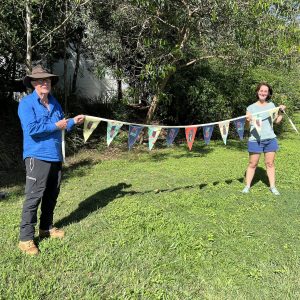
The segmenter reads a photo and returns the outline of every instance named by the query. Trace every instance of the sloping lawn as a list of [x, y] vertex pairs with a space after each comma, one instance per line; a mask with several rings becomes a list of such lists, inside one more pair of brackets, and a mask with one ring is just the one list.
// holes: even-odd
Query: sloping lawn
[[185, 143], [169, 149], [165, 147], [148, 152], [144, 146], [137, 147], [115, 159], [97, 161], [83, 160], [65, 168], [65, 174], [55, 216], [56, 225], [65, 228], [67, 237], [63, 240], [44, 240], [38, 243], [41, 253], [38, 257], [28, 257], [17, 250], [20, 217], [23, 198], [23, 183], [1, 188], [10, 193], [8, 197], [0, 202], [0, 299], [300, 299], [300, 170], [299, 166], [300, 148], [300, 137], [290, 130], [279, 138], [280, 150], [276, 159], [277, 185], [282, 196], [273, 196], [268, 189], [263, 159], [258, 169], [250, 194], [242, 195], [243, 179], [248, 160], [245, 141], [229, 140], [227, 147], [220, 141], [213, 141], [206, 147], [202, 140], [194, 143], [193, 151], [189, 152]]

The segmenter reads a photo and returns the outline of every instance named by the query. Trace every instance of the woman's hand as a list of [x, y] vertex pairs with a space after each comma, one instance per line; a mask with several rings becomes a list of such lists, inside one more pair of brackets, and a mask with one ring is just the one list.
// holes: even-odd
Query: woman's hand
[[284, 105], [279, 105], [279, 109], [282, 111], [284, 111], [286, 108], [286, 106]]
[[246, 114], [246, 119], [249, 123], [252, 119], [252, 114], [251, 113], [247, 111]]

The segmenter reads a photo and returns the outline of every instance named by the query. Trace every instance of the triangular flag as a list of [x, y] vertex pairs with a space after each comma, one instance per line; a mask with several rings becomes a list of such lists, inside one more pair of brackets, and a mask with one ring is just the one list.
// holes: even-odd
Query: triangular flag
[[133, 145], [136, 141], [140, 133], [143, 128], [144, 127], [139, 126], [135, 126], [129, 125], [129, 131], [128, 142], [129, 150], [131, 149]]
[[247, 118], [244, 118], [240, 119], [234, 120], [234, 125], [235, 123], [236, 130], [239, 136], [240, 140], [243, 140], [244, 132], [244, 130], [246, 119]]
[[167, 145], [170, 146], [174, 141], [174, 140], [176, 137], [179, 131], [179, 128], [168, 128], [167, 133], [166, 142], [167, 140]]
[[151, 151], [161, 131], [161, 127], [150, 127], [148, 128], [149, 142], [149, 150]]
[[84, 142], [86, 142], [96, 127], [97, 127], [101, 120], [100, 118], [89, 116], [85, 116], [84, 126], [83, 133], [84, 138]]
[[123, 126], [123, 123], [115, 122], [107, 122], [107, 145], [109, 146], [112, 141], [118, 133], [120, 128]]
[[197, 131], [197, 127], [189, 127], [185, 129], [187, 143], [188, 143], [189, 150], [193, 149], [192, 148], [192, 147], [195, 137]]
[[225, 122], [220, 122], [219, 125], [220, 130], [223, 141], [225, 145], [226, 145], [229, 128], [229, 125], [230, 121], [223, 121]]
[[252, 123], [256, 130], [258, 134], [259, 135], [260, 135], [262, 127], [262, 119], [260, 115], [255, 115], [257, 116], [252, 116]]
[[279, 107], [277, 107], [269, 111], [269, 114], [271, 118], [272, 122], [272, 124], [277, 117], [278, 117]]
[[203, 129], [203, 134], [204, 140], [207, 146], [209, 143], [213, 132], [214, 126], [215, 125], [211, 125], [209, 126], [204, 126]]

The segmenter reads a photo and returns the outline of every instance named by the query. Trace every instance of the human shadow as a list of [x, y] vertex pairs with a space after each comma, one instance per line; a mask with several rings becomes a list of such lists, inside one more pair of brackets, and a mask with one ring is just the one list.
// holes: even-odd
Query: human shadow
[[[141, 191], [141, 192], [129, 190], [126, 191], [125, 189], [129, 188], [133, 185], [124, 183], [118, 183], [118, 184], [105, 189], [100, 191], [89, 197], [80, 203], [77, 209], [76, 209], [67, 216], [57, 222], [56, 222], [55, 226], [59, 227], [63, 227], [73, 223], [79, 222], [85, 218], [91, 213], [100, 209], [104, 207], [117, 198], [121, 198], [127, 195], [135, 195], [137, 194], [142, 195], [151, 193], [155, 194], [157, 193], [174, 192], [180, 190], [186, 190], [194, 188], [198, 188], [201, 190], [208, 186], [210, 183], [204, 183], [193, 185], [180, 186], [178, 187], [167, 189], [160, 189]], [[233, 179], [229, 179], [225, 180], [225, 184], [232, 184], [236, 180], [241, 182], [244, 178], [237, 178]], [[212, 183], [214, 186], [220, 184], [220, 181], [216, 181]]]
[[[191, 185], [181, 186], [169, 189], [163, 189], [149, 190], [141, 192], [132, 192], [132, 194], [141, 194], [141, 195], [149, 193], [157, 193], [174, 192], [180, 190], [186, 190], [195, 188], [199, 188], [201, 190], [207, 187], [210, 183], [201, 183], [199, 184]], [[227, 179], [226, 180], [216, 181], [212, 182], [211, 184], [214, 186], [218, 185], [224, 182], [228, 185], [232, 184], [235, 182], [233, 181], [238, 181], [242, 183], [244, 180], [243, 176], [239, 178]]]
[[120, 183], [100, 191], [94, 194], [83, 201], [79, 205], [77, 209], [76, 209], [67, 216], [57, 222], [54, 226], [61, 227], [66, 226], [72, 223], [79, 222], [88, 216], [89, 214], [102, 208], [109, 204], [111, 202], [118, 198], [124, 197], [126, 195], [132, 195], [138, 193], [134, 191], [125, 191], [124, 189], [131, 187], [132, 184]]
[[252, 181], [251, 186], [254, 186], [256, 184], [260, 181], [266, 185], [267, 186], [269, 186], [269, 181], [266, 170], [261, 167], [257, 167], [255, 173], [254, 177]]

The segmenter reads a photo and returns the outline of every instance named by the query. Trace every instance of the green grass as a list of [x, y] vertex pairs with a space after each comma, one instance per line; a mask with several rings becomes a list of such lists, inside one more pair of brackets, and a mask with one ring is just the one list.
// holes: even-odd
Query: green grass
[[300, 299], [300, 216], [299, 212], [300, 188], [299, 158], [300, 154], [300, 137], [289, 131], [279, 139], [280, 149], [276, 160], [277, 186], [281, 193], [278, 198], [269, 192], [263, 162], [260, 163], [251, 193], [247, 195], [241, 194], [244, 174], [248, 159], [245, 142], [230, 140], [226, 147], [218, 140], [205, 147], [203, 141], [196, 142], [191, 153], [185, 143], [170, 149], [163, 147], [148, 153], [144, 146], [136, 147], [131, 152], [119, 153], [117, 159], [96, 159], [98, 154], [92, 151], [77, 157], [77, 161], [65, 168], [65, 175], [55, 215], [56, 225], [64, 227], [67, 235], [63, 241], [45, 239], [38, 244], [42, 254], [37, 257], [28, 257], [20, 253], [17, 248], [19, 223], [23, 198], [23, 177], [19, 181], [10, 174], [13, 185], [5, 184], [10, 196], [0, 202], [0, 299]]

